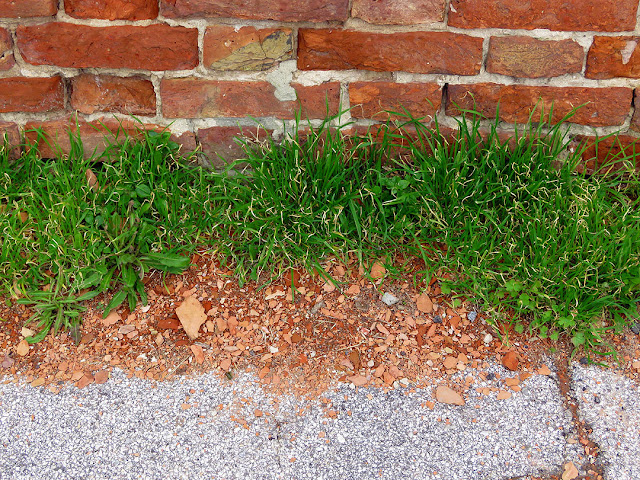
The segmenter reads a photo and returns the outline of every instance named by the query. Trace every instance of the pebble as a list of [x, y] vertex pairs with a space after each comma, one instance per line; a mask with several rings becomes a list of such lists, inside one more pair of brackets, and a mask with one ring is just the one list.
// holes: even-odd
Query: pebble
[[344, 444], [346, 441], [345, 437], [341, 434], [337, 434], [337, 441], [342, 444]]
[[433, 317], [433, 322], [437, 324], [441, 324], [442, 322], [443, 321], [441, 316], [439, 315], [437, 315]]
[[630, 327], [631, 330], [634, 334], [639, 335], [640, 333], [640, 322], [634, 322]]
[[463, 406], [465, 402], [461, 395], [456, 392], [448, 387], [441, 385], [436, 388], [436, 400], [442, 403]]
[[386, 305], [391, 306], [399, 302], [399, 298], [387, 292], [385, 292], [382, 297], [381, 301], [386, 304]]
[[484, 341], [485, 344], [488, 344], [492, 342], [493, 340], [493, 336], [489, 333], [487, 333], [484, 337], [483, 341]]
[[475, 320], [477, 316], [477, 312], [473, 311], [472, 311], [467, 314], [467, 318], [469, 321], [473, 321]]

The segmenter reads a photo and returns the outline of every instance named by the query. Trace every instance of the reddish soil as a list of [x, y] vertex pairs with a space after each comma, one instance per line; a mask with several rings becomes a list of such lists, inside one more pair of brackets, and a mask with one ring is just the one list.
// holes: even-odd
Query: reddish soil
[[[131, 313], [124, 305], [106, 319], [102, 318], [102, 309], [108, 298], [97, 297], [86, 313], [78, 346], [68, 334], [50, 335], [23, 355], [18, 354], [25, 321], [33, 314], [29, 307], [15, 305], [9, 309], [3, 303], [0, 307], [0, 318], [7, 319], [0, 333], [0, 373], [24, 378], [35, 386], [43, 386], [55, 393], [70, 381], [79, 387], [108, 381], [110, 368], [117, 367], [138, 378], [165, 380], [177, 375], [194, 374], [213, 370], [232, 379], [235, 371], [253, 370], [265, 387], [275, 392], [315, 398], [337, 381], [386, 388], [402, 385], [424, 387], [446, 378], [450, 387], [461, 393], [471, 387], [474, 379], [458, 375], [454, 381], [451, 375], [467, 369], [486, 366], [485, 362], [492, 360], [514, 368], [512, 378], [496, 379], [496, 385], [481, 393], [517, 391], [522, 380], [546, 367], [542, 364], [549, 355], [565, 363], [570, 351], [566, 344], [553, 344], [548, 341], [511, 331], [508, 325], [500, 325], [505, 341], [500, 340], [494, 328], [485, 323], [482, 312], [472, 322], [467, 315], [475, 309], [468, 303], [453, 309], [451, 298], [442, 294], [437, 280], [432, 278], [421, 297], [411, 283], [386, 280], [384, 270], [378, 263], [371, 273], [380, 278], [372, 283], [356, 265], [327, 264], [328, 271], [341, 285], [334, 285], [300, 272], [260, 289], [255, 282], [239, 287], [232, 274], [208, 254], [194, 254], [192, 267], [183, 275], [169, 275], [164, 281], [158, 272], [145, 279], [149, 300], [147, 307], [140, 305]], [[626, 333], [609, 339], [620, 354], [619, 370], [638, 381], [640, 375], [638, 336]], [[194, 341], [189, 340], [175, 311], [188, 295], [198, 299], [206, 311], [207, 320]], [[387, 306], [380, 299], [386, 291], [400, 299], [395, 305]], [[488, 333], [494, 338], [485, 342]]]

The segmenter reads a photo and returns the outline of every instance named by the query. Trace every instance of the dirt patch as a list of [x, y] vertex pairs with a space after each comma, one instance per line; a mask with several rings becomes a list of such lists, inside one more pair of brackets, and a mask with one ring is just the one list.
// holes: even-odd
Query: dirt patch
[[[8, 319], [0, 333], [0, 373], [18, 375], [35, 385], [56, 392], [69, 381], [83, 387], [94, 382], [108, 381], [109, 370], [117, 366], [132, 376], [160, 381], [176, 376], [215, 371], [230, 378], [239, 370], [254, 370], [264, 386], [275, 393], [290, 393], [305, 397], [317, 397], [335, 382], [350, 382], [357, 386], [375, 386], [385, 389], [403, 387], [427, 387], [446, 380], [450, 387], [462, 394], [475, 383], [463, 375], [453, 375], [466, 370], [486, 367], [489, 360], [502, 363], [506, 354], [510, 363], [517, 366], [514, 375], [523, 378], [537, 371], [557, 344], [511, 331], [507, 324], [499, 329], [508, 343], [502, 342], [483, 314], [467, 303], [453, 309], [451, 298], [442, 294], [437, 281], [432, 279], [423, 291], [418, 291], [408, 282], [367, 279], [360, 267], [335, 263], [325, 265], [339, 284], [333, 284], [296, 270], [278, 282], [262, 288], [255, 282], [239, 286], [231, 272], [206, 253], [193, 256], [193, 265], [184, 275], [170, 275], [164, 279], [157, 273], [144, 279], [150, 302], [146, 307], [140, 305], [132, 312], [123, 307], [103, 320], [102, 309], [107, 299], [96, 298], [86, 313], [78, 345], [68, 334], [52, 336], [18, 354], [24, 322], [33, 311], [19, 304], [0, 312], [0, 317]], [[194, 340], [188, 338], [175, 311], [189, 296], [204, 307], [207, 319]], [[637, 336], [622, 336], [611, 339], [621, 350], [627, 375], [638, 378], [638, 371], [632, 364], [640, 357]], [[558, 356], [567, 359], [567, 349], [561, 343]], [[425, 294], [433, 306], [423, 309]], [[513, 380], [511, 388], [517, 391], [519, 383]]]

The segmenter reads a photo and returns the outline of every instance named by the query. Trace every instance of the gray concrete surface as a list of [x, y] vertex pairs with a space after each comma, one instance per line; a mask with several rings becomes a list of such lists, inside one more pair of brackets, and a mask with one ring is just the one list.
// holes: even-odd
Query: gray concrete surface
[[[344, 385], [326, 394], [332, 405], [288, 397], [272, 398], [245, 373], [229, 381], [210, 375], [159, 384], [130, 378], [117, 370], [108, 383], [79, 389], [67, 386], [58, 395], [22, 384], [0, 384], [0, 479], [317, 479], [445, 479], [449, 480], [522, 479], [558, 474], [568, 460], [580, 467], [582, 459], [570, 413], [566, 411], [554, 377], [533, 375], [511, 399], [497, 401], [495, 393], [485, 397], [471, 388], [462, 407], [436, 403], [432, 410], [425, 402], [432, 401], [432, 389], [409, 391], [404, 389], [387, 392]], [[508, 376], [501, 366], [492, 366], [489, 371]], [[338, 413], [335, 419], [327, 416], [327, 408]]]
[[584, 367], [578, 364], [572, 367], [572, 387], [579, 405], [580, 417], [593, 431], [589, 437], [599, 446], [602, 466], [608, 480], [640, 480], [640, 395], [639, 386], [627, 378], [596, 367]]

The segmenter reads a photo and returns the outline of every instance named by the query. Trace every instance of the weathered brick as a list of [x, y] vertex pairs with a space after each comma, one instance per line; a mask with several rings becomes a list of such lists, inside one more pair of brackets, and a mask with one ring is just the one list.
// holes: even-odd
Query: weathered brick
[[26, 62], [36, 65], [53, 65], [76, 68], [123, 68], [157, 70], [191, 69], [198, 65], [197, 28], [173, 27], [163, 24], [144, 26], [123, 26], [95, 27], [65, 23], [52, 22], [47, 24], [28, 26], [18, 26], [17, 31], [18, 46]]
[[197, 137], [202, 151], [207, 157], [211, 166], [215, 168], [223, 167], [231, 161], [244, 158], [246, 157], [244, 149], [237, 140], [241, 138], [251, 141], [262, 141], [270, 137], [271, 132], [259, 127], [213, 127], [198, 130]]
[[266, 70], [276, 65], [281, 61], [293, 58], [293, 41], [291, 29], [257, 29], [253, 27], [244, 27], [237, 29], [231, 26], [224, 26], [220, 25], [207, 28], [204, 39], [203, 61], [206, 67], [216, 70]]
[[9, 31], [3, 28], [0, 28], [0, 70], [4, 71], [12, 68], [15, 63], [13, 52], [13, 42]]
[[104, 75], [97, 76], [91, 75], [81, 75], [71, 80], [71, 107], [84, 114], [90, 114], [101, 111], [106, 112], [117, 112], [125, 114], [142, 115], [155, 115], [156, 109], [156, 99], [153, 84], [148, 79], [140, 77], [120, 77]]
[[635, 137], [628, 135], [619, 135], [601, 139], [591, 136], [576, 136], [574, 139], [574, 148], [583, 148], [582, 155], [582, 162], [578, 167], [578, 171], [583, 171], [590, 174], [597, 172], [603, 174], [609, 171], [615, 171], [621, 169], [623, 165], [622, 159], [627, 158], [624, 162], [629, 162], [630, 158], [635, 158], [635, 168], [640, 171], [640, 138]]
[[161, 82], [161, 93], [164, 117], [171, 118], [243, 117], [249, 115], [260, 117], [265, 116], [274, 116], [280, 118], [293, 118], [297, 108], [302, 107], [302, 117], [323, 118], [327, 115], [326, 101], [328, 101], [329, 113], [336, 113], [339, 105], [339, 83], [331, 82], [315, 86], [292, 85], [298, 96], [298, 101], [279, 101], [275, 95], [275, 87], [270, 83], [261, 81], [249, 82], [221, 81], [186, 78], [179, 79], [166, 79]]
[[354, 82], [349, 85], [349, 96], [352, 109], [351, 114], [356, 118], [386, 119], [390, 117], [385, 111], [393, 111], [402, 113], [404, 108], [414, 116], [422, 117], [429, 116], [434, 116], [440, 107], [442, 96], [442, 90], [440, 86], [434, 83], [408, 83], [398, 84], [386, 82]]
[[482, 60], [482, 38], [447, 32], [414, 32], [387, 34], [328, 29], [301, 29], [299, 33], [298, 68], [302, 70], [334, 70], [357, 69], [380, 71], [403, 71], [417, 73], [472, 75], [479, 73]]
[[490, 40], [486, 68], [488, 72], [511, 76], [528, 78], [551, 77], [581, 72], [584, 58], [584, 49], [577, 42], [568, 39], [556, 41], [550, 40], [541, 40], [523, 36], [510, 36], [508, 37], [491, 37]]
[[[152, 130], [158, 132], [165, 130], [162, 126], [151, 124], [145, 124], [129, 119], [117, 119], [113, 117], [104, 117], [92, 122], [88, 122], [81, 119], [71, 118], [62, 118], [46, 121], [29, 121], [25, 126], [25, 137], [32, 144], [36, 144], [40, 155], [44, 158], [52, 158], [62, 153], [67, 155], [70, 151], [70, 143], [69, 132], [80, 135], [83, 144], [84, 154], [87, 158], [94, 154], [102, 153], [110, 144], [121, 143], [125, 137], [141, 138], [145, 130]], [[43, 135], [39, 138], [34, 129], [40, 129]]]
[[298, 0], [294, 2], [285, 0], [242, 0], [238, 1], [218, 0], [161, 0], [161, 11], [163, 15], [170, 18], [183, 17], [222, 17], [295, 22], [302, 21], [318, 22], [333, 21], [343, 21], [348, 18], [349, 0], [325, 0], [321, 2], [314, 0]]
[[588, 78], [602, 79], [619, 77], [640, 78], [640, 49], [638, 45], [640, 42], [640, 37], [608, 37], [596, 36], [588, 52], [586, 74]]
[[444, 20], [445, 4], [445, 0], [388, 0], [384, 1], [374, 0], [353, 0], [351, 16], [373, 24], [386, 24], [409, 25], [433, 22], [440, 22]]
[[542, 28], [565, 31], [628, 31], [635, 29], [638, 0], [620, 0], [616, 2], [609, 0], [572, 0], [568, 1], [548, 0], [531, 0], [524, 2], [520, 0], [451, 0], [448, 24], [455, 27], [466, 28], [490, 28], [531, 29]]
[[0, 79], [0, 113], [11, 112], [46, 112], [64, 109], [64, 86], [60, 77], [56, 76], [51, 78], [17, 77], [4, 78]]
[[55, 15], [57, 12], [57, 0], [0, 0], [0, 17], [5, 18], [38, 17]]
[[0, 121], [0, 148], [4, 148], [5, 143], [6, 142], [10, 159], [14, 159], [19, 157], [21, 150], [21, 138], [19, 129], [16, 123]]
[[65, 10], [68, 15], [76, 18], [89, 19], [91, 18], [113, 20], [134, 20], [153, 19], [157, 17], [159, 8], [157, 0], [65, 0]]
[[594, 126], [621, 125], [629, 113], [633, 91], [629, 88], [619, 87], [597, 88], [573, 87], [549, 87], [514, 85], [509, 86], [489, 83], [471, 85], [448, 85], [449, 98], [446, 108], [447, 114], [453, 115], [460, 114], [454, 103], [463, 109], [475, 109], [488, 118], [495, 118], [498, 105], [500, 105], [500, 119], [512, 123], [526, 123], [532, 111], [537, 107], [534, 121], [538, 119], [542, 109], [546, 119], [553, 105], [552, 122], [557, 122], [574, 108], [586, 104], [577, 110], [568, 122]]

